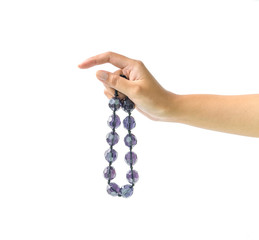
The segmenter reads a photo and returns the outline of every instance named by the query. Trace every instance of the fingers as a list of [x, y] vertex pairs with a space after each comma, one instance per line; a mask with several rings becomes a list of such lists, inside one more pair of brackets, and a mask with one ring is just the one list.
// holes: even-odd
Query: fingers
[[[106, 83], [102, 81], [103, 84], [106, 89], [106, 93], [107, 92], [114, 97], [115, 91], [115, 89], [111, 87]], [[120, 92], [118, 92], [118, 98], [120, 99], [124, 99], [126, 96]], [[114, 74], [118, 75], [123, 74], [121, 69], [118, 70], [113, 73]]]
[[126, 79], [114, 73], [112, 73], [105, 71], [100, 70], [98, 71], [97, 71], [96, 75], [99, 80], [108, 86], [119, 91], [119, 92], [124, 94], [128, 96], [130, 96], [135, 83], [132, 81]]
[[133, 59], [131, 59], [125, 56], [112, 52], [107, 52], [89, 58], [84, 61], [80, 64], [79, 63], [78, 67], [83, 69], [93, 67], [93, 66], [102, 64], [106, 63], [110, 63], [117, 67], [122, 68], [124, 68], [131, 63], [132, 63]]
[[[103, 83], [103, 84], [105, 87], [105, 89], [108, 93], [114, 97], [115, 93], [115, 89], [108, 86], [107, 84]], [[118, 92], [118, 98], [121, 99], [125, 99], [126, 96], [120, 92]]]
[[111, 95], [105, 88], [104, 93], [108, 99], [110, 99], [115, 96]]

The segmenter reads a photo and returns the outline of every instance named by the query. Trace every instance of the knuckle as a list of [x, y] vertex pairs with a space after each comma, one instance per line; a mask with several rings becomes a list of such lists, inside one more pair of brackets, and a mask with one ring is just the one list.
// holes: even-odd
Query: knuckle
[[118, 77], [114, 74], [113, 73], [110, 77], [109, 81], [112, 87], [113, 85], [115, 87], [116, 86], [118, 81]]
[[112, 55], [114, 53], [112, 51], [108, 51], [103, 54], [108, 57]]
[[103, 54], [104, 59], [106, 59], [106, 62], [110, 63], [110, 59], [113, 57], [114, 53], [112, 51], [108, 51], [104, 53]]
[[135, 85], [132, 90], [134, 95], [137, 95], [141, 93], [142, 91], [142, 87], [139, 85]]
[[145, 64], [140, 60], [135, 60], [136, 65], [141, 67], [142, 66]]

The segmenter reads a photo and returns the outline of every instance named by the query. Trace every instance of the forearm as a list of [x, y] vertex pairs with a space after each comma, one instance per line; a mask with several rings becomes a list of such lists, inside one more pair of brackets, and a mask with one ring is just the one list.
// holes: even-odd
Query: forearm
[[169, 116], [166, 121], [172, 121], [202, 128], [212, 130], [229, 133], [253, 137], [259, 137], [259, 94], [241, 95], [219, 95], [201, 94], [179, 95], [172, 94], [173, 103], [171, 106]]

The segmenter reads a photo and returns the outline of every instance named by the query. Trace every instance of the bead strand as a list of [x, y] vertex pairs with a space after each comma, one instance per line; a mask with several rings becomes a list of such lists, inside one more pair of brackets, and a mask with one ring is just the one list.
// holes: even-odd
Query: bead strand
[[[109, 163], [109, 166], [104, 169], [104, 176], [108, 181], [107, 191], [110, 195], [122, 197], [126, 198], [130, 197], [133, 193], [133, 188], [135, 184], [138, 180], [139, 176], [137, 171], [133, 170], [133, 166], [137, 160], [137, 156], [132, 150], [133, 146], [137, 145], [137, 140], [135, 135], [131, 133], [131, 129], [133, 129], [136, 125], [134, 118], [131, 115], [131, 113], [135, 107], [135, 104], [127, 97], [123, 100], [120, 101], [118, 97], [118, 92], [119, 91], [115, 90], [115, 94], [113, 98], [111, 98], [109, 102], [109, 106], [113, 111], [113, 115], [110, 116], [107, 123], [112, 128], [112, 132], [108, 133], [106, 137], [106, 140], [111, 147], [104, 154], [106, 159]], [[128, 165], [130, 165], [130, 169], [126, 175], [127, 179], [131, 185], [127, 184], [120, 188], [116, 183], [110, 181], [115, 178], [116, 174], [115, 170], [112, 166], [112, 164], [117, 158], [118, 154], [113, 147], [119, 140], [119, 136], [116, 132], [115, 129], [120, 126], [121, 122], [119, 116], [115, 113], [121, 106], [124, 111], [128, 113], [128, 115], [123, 121], [124, 127], [128, 130], [128, 134], [124, 138], [125, 145], [129, 147], [130, 151], [125, 155], [125, 160]], [[119, 76], [126, 78], [123, 74]]]
[[[111, 178], [110, 180], [111, 175], [110, 177], [111, 173], [110, 175], [111, 172], [111, 168], [110, 168], [112, 164], [112, 162], [109, 162], [109, 167], [108, 180], [108, 184], [110, 184], [110, 183]], [[112, 152], [114, 143], [114, 138], [113, 136], [112, 141], [112, 144], [110, 145], [110, 149], [112, 157], [113, 159], [113, 150]], [[112, 122], [113, 127], [112, 131], [113, 135], [114, 136], [115, 134], [115, 121]], [[115, 119], [115, 114], [116, 110], [114, 107], [113, 112], [113, 119]], [[117, 89], [115, 92], [115, 97], [117, 100], [118, 94]]]
[[[130, 146], [130, 157], [131, 163], [130, 161], [131, 175], [132, 179], [134, 179], [133, 175], [133, 171], [132, 158], [132, 146]], [[129, 125], [128, 134], [131, 134], [131, 129], [130, 131], [131, 127], [131, 123], [129, 120]], [[134, 187], [134, 180], [132, 183], [132, 187]], [[131, 112], [129, 112], [129, 119], [131, 115]]]
[[[111, 190], [111, 195], [116, 195], [120, 197], [122, 195], [117, 191], [119, 190], [118, 186], [114, 183], [110, 183], [111, 179], [115, 178], [116, 174], [115, 169], [111, 167], [114, 160], [115, 161], [117, 157], [117, 153], [114, 149], [113, 151], [113, 146], [119, 141], [119, 137], [116, 132], [115, 129], [116, 128], [121, 124], [119, 117], [120, 116], [117, 116], [115, 112], [120, 108], [120, 102], [118, 98], [118, 93], [116, 89], [114, 98], [111, 99], [109, 103], [109, 107], [113, 110], [113, 114], [108, 120], [108, 125], [112, 128], [112, 132], [108, 134], [107, 141], [110, 145], [110, 151], [111, 159], [108, 159], [109, 163], [108, 170], [108, 178], [105, 174], [105, 171], [107, 171], [107, 167], [104, 171], [104, 177], [109, 179], [108, 180], [108, 186], [110, 186]], [[113, 174], [113, 176], [111, 176], [111, 170], [112, 168]], [[109, 142], [109, 141], [111, 137], [111, 142]], [[104, 152], [107, 153], [107, 152], [108, 151]]]
[[137, 139], [135, 135], [131, 133], [131, 131], [136, 125], [134, 118], [131, 115], [131, 110], [132, 112], [135, 106], [133, 102], [127, 97], [126, 97], [123, 103], [123, 110], [127, 112], [128, 114], [128, 116], [124, 119], [123, 123], [125, 128], [128, 130], [128, 134], [127, 135], [124, 139], [125, 144], [130, 148], [130, 151], [128, 153], [130, 156], [130, 164], [129, 164], [131, 169], [127, 174], [126, 176], [128, 180], [131, 184], [131, 188], [133, 188], [133, 187], [138, 180], [139, 176], [137, 171], [133, 170], [133, 164], [134, 164], [132, 156], [133, 156], [132, 148], [137, 144]]

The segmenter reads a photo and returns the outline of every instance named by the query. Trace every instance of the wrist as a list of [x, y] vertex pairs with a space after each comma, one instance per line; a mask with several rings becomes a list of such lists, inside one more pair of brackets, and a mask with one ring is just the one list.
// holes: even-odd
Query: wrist
[[167, 122], [179, 122], [180, 116], [181, 115], [180, 108], [180, 102], [182, 99], [182, 95], [176, 94], [172, 92], [166, 90], [165, 98], [165, 102], [164, 113], [160, 120], [160, 121]]

